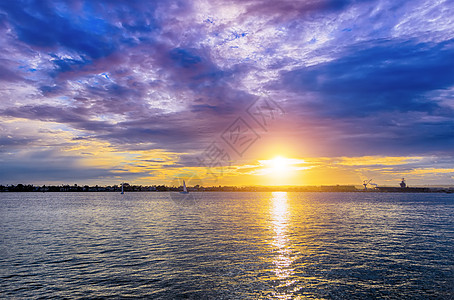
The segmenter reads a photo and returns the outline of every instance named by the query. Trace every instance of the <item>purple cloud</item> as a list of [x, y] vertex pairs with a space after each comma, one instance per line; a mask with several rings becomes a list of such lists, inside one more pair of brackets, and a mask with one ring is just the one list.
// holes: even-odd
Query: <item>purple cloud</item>
[[280, 138], [287, 137], [309, 155], [452, 155], [454, 139], [453, 70], [453, 27], [450, 21], [454, 6], [446, 2], [435, 4], [427, 0], [390, 2], [385, 0], [367, 1], [213, 1], [152, 1], [65, 1], [9, 1], [0, 4], [0, 93], [2, 104], [0, 111], [2, 153], [27, 146], [29, 150], [39, 152], [37, 139], [29, 137], [25, 129], [17, 132], [12, 122], [18, 119], [61, 127], [73, 132], [69, 140], [107, 142], [118, 150], [128, 151], [161, 149], [175, 153], [185, 153], [175, 165], [194, 166], [194, 157], [218, 136], [259, 97], [265, 93], [284, 106], [288, 114], [277, 126], [285, 129], [276, 134]]

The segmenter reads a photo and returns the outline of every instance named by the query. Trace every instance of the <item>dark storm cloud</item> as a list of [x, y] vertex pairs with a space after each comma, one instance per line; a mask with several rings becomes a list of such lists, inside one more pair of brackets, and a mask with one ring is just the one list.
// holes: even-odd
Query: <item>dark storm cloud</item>
[[109, 36], [115, 33], [115, 29], [101, 19], [96, 19], [88, 20], [88, 22], [96, 22], [95, 26], [86, 27], [78, 26], [69, 19], [64, 17], [56, 11], [55, 3], [48, 1], [4, 1], [0, 7], [8, 13], [8, 20], [15, 30], [20, 40], [32, 46], [47, 48], [52, 48], [62, 46], [76, 51], [91, 58], [98, 58], [107, 55], [115, 50], [115, 45], [109, 40]]
[[365, 116], [384, 111], [396, 111], [400, 112], [413, 111], [422, 111], [433, 113], [441, 106], [429, 98], [425, 97], [425, 93], [429, 91], [448, 88], [454, 84], [454, 69], [449, 62], [454, 61], [454, 39], [437, 45], [423, 44], [413, 44], [409, 42], [400, 43], [384, 42], [364, 49], [364, 45], [357, 45], [346, 55], [336, 60], [318, 65], [283, 73], [282, 80], [283, 85], [295, 91], [306, 93], [314, 93], [318, 96], [314, 105], [318, 109], [320, 114], [338, 117]]

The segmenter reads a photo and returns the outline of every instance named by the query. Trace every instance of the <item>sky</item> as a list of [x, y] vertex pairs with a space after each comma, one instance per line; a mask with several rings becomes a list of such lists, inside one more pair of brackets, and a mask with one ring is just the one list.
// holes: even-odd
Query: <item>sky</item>
[[184, 177], [190, 185], [305, 185], [360, 184], [367, 178], [379, 185], [397, 186], [403, 176], [409, 185], [454, 185], [454, 9], [452, 1], [416, 0], [369, 0], [365, 1], [323, 0], [281, 1], [238, 0], [150, 1], [121, 0], [61, 1], [52, 0], [26, 1], [0, 1], [0, 184], [118, 184], [124, 181], [134, 185], [179, 184]]

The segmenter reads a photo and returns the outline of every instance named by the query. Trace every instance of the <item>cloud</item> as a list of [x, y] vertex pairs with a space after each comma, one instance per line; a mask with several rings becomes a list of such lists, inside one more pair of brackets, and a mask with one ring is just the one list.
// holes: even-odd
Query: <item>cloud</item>
[[290, 89], [296, 96], [291, 109], [314, 119], [325, 120], [325, 125], [331, 133], [328, 139], [338, 142], [346, 153], [353, 155], [377, 154], [381, 153], [389, 155], [409, 155], [421, 153], [443, 151], [452, 153], [454, 142], [454, 110], [444, 102], [434, 99], [432, 95], [448, 89], [454, 85], [454, 71], [446, 62], [454, 59], [453, 55], [454, 39], [437, 44], [431, 44], [408, 42], [384, 41], [356, 45], [338, 59], [308, 67], [282, 72], [282, 78], [273, 85], [275, 90]]
[[[115, 45], [109, 41], [108, 36], [115, 33], [116, 29], [100, 19], [96, 19], [93, 17], [84, 20], [85, 26], [75, 20], [71, 22], [70, 18], [63, 16], [66, 11], [58, 11], [49, 1], [34, 1], [27, 3], [27, 9], [23, 9], [25, 4], [20, 1], [13, 2], [4, 2], [2, 8], [8, 11], [9, 22], [13, 25], [19, 39], [20, 40], [32, 46], [43, 48], [53, 48], [61, 46], [78, 52], [90, 58], [94, 59], [105, 56], [115, 50]], [[89, 28], [83, 28], [90, 23]]]
[[[452, 5], [445, 1], [344, 1], [319, 0], [311, 1], [152, 1], [47, 1], [7, 1], [0, 4], [0, 84], [1, 152], [6, 154], [26, 148], [31, 153], [45, 147], [58, 147], [50, 134], [26, 130], [31, 123], [53, 131], [57, 126], [73, 135], [64, 138], [64, 143], [91, 143], [124, 151], [147, 151], [156, 149], [179, 154], [178, 158], [166, 163], [164, 168], [197, 166], [197, 156], [261, 95], [266, 94], [285, 108], [287, 115], [277, 122], [278, 130], [267, 132], [269, 140], [286, 140], [304, 156], [401, 156], [454, 155], [454, 108], [452, 97], [454, 72], [449, 62], [454, 60], [453, 47]], [[82, 163], [76, 158], [72, 167]]]
[[385, 111], [395, 111], [399, 112], [418, 111], [432, 113], [441, 108], [437, 103], [424, 97], [426, 92], [448, 88], [454, 84], [454, 69], [445, 63], [454, 59], [453, 51], [454, 45], [454, 39], [435, 45], [387, 42], [379, 43], [372, 45], [355, 45], [347, 54], [336, 60], [310, 67], [298, 69], [283, 73], [282, 82], [284, 86], [298, 92], [315, 94], [316, 98], [312, 106], [323, 115], [338, 117], [365, 116]]
[[[53, 182], [58, 184], [74, 182], [91, 182], [95, 181], [100, 182], [106, 182], [105, 179], [109, 179], [110, 182], [118, 181], [113, 176], [111, 170], [105, 169], [86, 168], [82, 167], [75, 162], [72, 164], [68, 164], [68, 160], [63, 163], [57, 163], [53, 161], [35, 160], [36, 161], [16, 162], [8, 162], [3, 164], [4, 170], [0, 172], [0, 181], [4, 184], [31, 183], [32, 184], [48, 184]], [[67, 171], [71, 169], [71, 173]]]

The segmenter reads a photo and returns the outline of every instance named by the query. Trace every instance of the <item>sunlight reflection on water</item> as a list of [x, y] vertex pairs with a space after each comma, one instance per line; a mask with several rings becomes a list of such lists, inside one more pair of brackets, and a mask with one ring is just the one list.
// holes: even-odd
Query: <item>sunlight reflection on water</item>
[[280, 283], [277, 287], [278, 292], [274, 295], [280, 299], [289, 299], [293, 296], [285, 291], [296, 281], [291, 279], [294, 275], [294, 269], [292, 268], [292, 264], [295, 259], [292, 255], [292, 246], [289, 240], [289, 234], [288, 230], [289, 222], [289, 206], [286, 192], [273, 192], [272, 194], [271, 221], [275, 234], [273, 238], [272, 245], [277, 254], [273, 260], [274, 270], [273, 270]]

